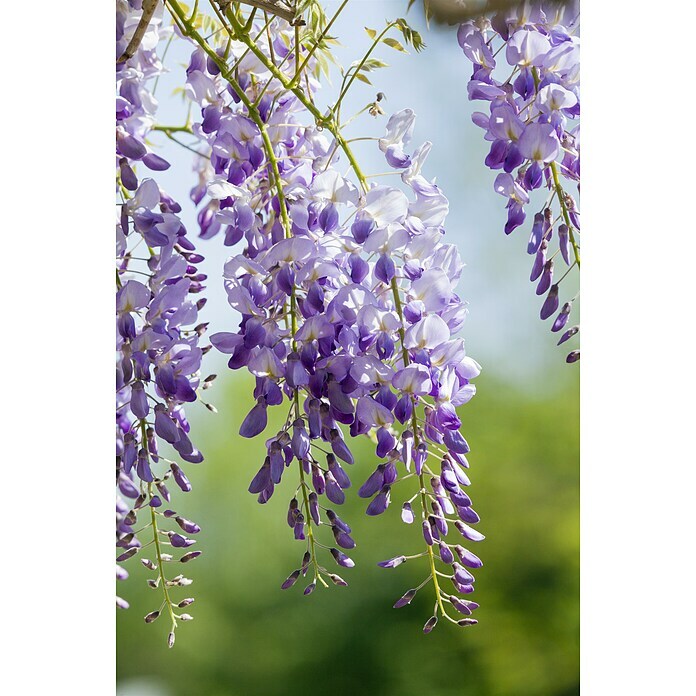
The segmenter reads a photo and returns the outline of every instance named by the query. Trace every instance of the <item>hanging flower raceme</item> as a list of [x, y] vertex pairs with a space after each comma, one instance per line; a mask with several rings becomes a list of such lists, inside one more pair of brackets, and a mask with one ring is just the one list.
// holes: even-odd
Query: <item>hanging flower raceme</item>
[[[248, 68], [231, 75], [215, 60], [209, 60], [197, 48], [187, 69], [189, 95], [200, 105], [201, 119], [192, 129], [206, 144], [211, 159], [201, 167], [201, 182], [191, 193], [200, 204], [201, 237], [222, 233], [228, 246], [244, 240], [244, 249], [227, 260], [224, 273], [229, 303], [242, 316], [239, 331], [212, 334], [212, 345], [228, 355], [231, 369], [245, 368], [255, 377], [254, 404], [240, 427], [242, 437], [266, 436], [266, 454], [248, 488], [264, 504], [288, 477], [292, 480], [286, 523], [305, 549], [301, 562], [281, 586], [286, 589], [308, 574], [304, 592], [309, 595], [319, 583], [347, 584], [325, 565], [321, 552], [346, 569], [355, 565], [347, 553], [355, 546], [350, 527], [337, 512], [351, 486], [351, 437], [372, 434], [380, 463], [357, 493], [368, 500], [366, 514], [382, 515], [411, 480], [417, 482], [417, 493], [404, 503], [402, 518], [410, 524], [418, 513], [422, 550], [409, 558], [427, 557], [427, 578], [435, 587], [435, 610], [425, 629], [430, 632], [439, 614], [463, 625], [476, 622], [468, 617], [477, 605], [463, 598], [473, 590], [473, 575], [465, 568], [482, 565], [476, 556], [459, 544], [448, 545], [445, 537], [452, 527], [471, 542], [484, 538], [470, 526], [479, 520], [465, 491], [468, 445], [460, 433], [456, 408], [474, 396], [479, 365], [465, 354], [463, 339], [455, 337], [468, 311], [454, 290], [464, 267], [454, 246], [442, 243], [448, 202], [438, 187], [420, 174], [431, 145], [426, 143], [410, 155], [406, 152], [415, 117], [409, 109], [393, 115], [379, 144], [389, 165], [400, 171], [403, 187], [367, 186], [361, 173], [354, 184], [334, 167], [339, 149], [316, 125], [300, 125], [301, 104], [255, 55]], [[278, 433], [266, 434], [269, 407], [287, 405], [287, 418]], [[275, 31], [274, 55], [286, 57], [292, 34]], [[231, 42], [229, 54], [244, 56], [244, 49]], [[466, 618], [451, 618], [445, 606], [449, 604]], [[448, 568], [446, 589], [437, 566]], [[274, 95], [262, 110], [266, 95]]]
[[[536, 294], [545, 296], [540, 312], [542, 321], [554, 317], [551, 330], [560, 333], [559, 346], [577, 333], [580, 326], [567, 326], [576, 295], [561, 304], [560, 285], [572, 268], [580, 266], [579, 231], [580, 225], [578, 204], [569, 189], [580, 188], [580, 125], [579, 22], [576, 3], [557, 5], [549, 3], [522, 4], [518, 9], [499, 13], [490, 22], [485, 19], [460, 25], [458, 33], [459, 44], [474, 67], [467, 91], [471, 100], [489, 102], [488, 113], [476, 112], [472, 120], [485, 131], [485, 139], [492, 143], [485, 164], [499, 173], [494, 182], [495, 191], [507, 199], [506, 235], [525, 223], [529, 206], [536, 206], [532, 199], [540, 201], [533, 216], [527, 251], [533, 258], [530, 280], [536, 284]], [[554, 268], [561, 261], [568, 269], [558, 278]], [[568, 363], [579, 360], [579, 350], [573, 350], [567, 357]], [[550, 192], [545, 201], [534, 193], [542, 188]]]
[[[147, 583], [163, 592], [160, 607], [144, 616], [148, 624], [165, 612], [171, 622], [168, 641], [173, 646], [176, 623], [193, 617], [177, 611], [193, 602], [192, 597], [172, 598], [173, 588], [187, 586], [192, 581], [174, 570], [169, 578], [165, 570], [166, 564], [187, 563], [201, 554], [192, 547], [200, 527], [171, 509], [171, 485], [186, 493], [192, 489], [181, 463], [200, 463], [204, 458], [192, 442], [184, 405], [196, 401], [199, 389], [205, 389], [213, 379], [200, 380], [201, 357], [208, 350], [198, 345], [207, 325], [198, 323], [198, 312], [206, 302], [200, 296], [205, 278], [195, 267], [203, 258], [197, 254], [178, 215], [182, 208], [161, 190], [153, 178], [139, 176], [142, 167], [155, 172], [168, 168], [168, 162], [149, 150], [145, 140], [153, 125], [156, 103], [149, 85], [163, 70], [155, 49], [172, 31], [161, 26], [161, 10], [150, 19], [144, 37], [132, 58], [117, 64], [116, 136], [117, 180], [120, 198], [117, 227], [116, 306], [116, 366], [117, 522], [118, 565], [136, 556], [154, 575]], [[122, 55], [142, 17], [138, 2], [117, 3], [117, 57]], [[123, 566], [117, 565], [117, 578], [124, 579], [129, 575]], [[139, 551], [151, 543], [152, 560]], [[150, 538], [146, 545], [138, 538], [146, 533]], [[128, 602], [118, 597], [117, 604], [125, 608]], [[134, 531], [137, 520], [142, 529], [138, 534]]]
[[[199, 214], [200, 236], [207, 239], [222, 233], [224, 245], [232, 246], [244, 240], [244, 252], [229, 259], [224, 270], [229, 304], [243, 316], [238, 333], [216, 333], [210, 338], [214, 346], [230, 356], [230, 368], [246, 367], [256, 378], [255, 405], [242, 423], [240, 434], [245, 437], [259, 436], [266, 429], [268, 408], [289, 401], [290, 408], [283, 428], [266, 442], [267, 456], [248, 487], [263, 504], [272, 496], [282, 477], [292, 476], [297, 488], [289, 502], [287, 520], [294, 538], [307, 544], [301, 565], [282, 585], [285, 589], [310, 572], [307, 595], [319, 584], [347, 585], [342, 577], [323, 565], [316, 536], [320, 524], [330, 529], [325, 557], [345, 569], [355, 565], [346, 552], [355, 546], [351, 530], [335, 509], [345, 501], [345, 490], [352, 485], [345, 468], [354, 462], [340, 425], [352, 422], [353, 405], [340, 389], [349, 367], [349, 356], [339, 356], [333, 344], [335, 329], [325, 312], [332, 293], [342, 286], [343, 260], [351, 255], [340, 247], [339, 210], [358, 204], [358, 189], [331, 169], [319, 176], [321, 162], [325, 162], [331, 145], [316, 127], [305, 127], [295, 119], [302, 105], [278, 83], [269, 82], [267, 71], [253, 56], [245, 55], [245, 47], [232, 42], [227, 61], [240, 63], [233, 76], [200, 48], [195, 49], [187, 70], [187, 93], [200, 107], [201, 119], [191, 129], [205, 144], [210, 159], [200, 161], [200, 184], [192, 190], [193, 201], [202, 204]], [[294, 68], [289, 48], [293, 38], [292, 30], [274, 30], [273, 54], [286, 62], [289, 80]], [[333, 413], [325, 394], [331, 393], [345, 411]], [[259, 32], [258, 48], [270, 53], [264, 32]], [[328, 444], [326, 449], [316, 448], [318, 438]]]
[[[461, 433], [457, 408], [473, 397], [480, 366], [466, 354], [460, 332], [468, 311], [455, 290], [464, 267], [455, 246], [443, 242], [448, 202], [441, 189], [421, 173], [431, 145], [409, 149], [415, 116], [408, 108], [392, 115], [378, 146], [402, 183], [398, 186], [368, 185], [337, 123], [341, 98], [367, 59], [351, 67], [337, 104], [322, 115], [315, 105], [316, 26], [310, 33], [312, 49], [298, 61], [295, 28], [276, 18], [263, 25], [224, 4], [211, 3], [220, 23], [214, 26], [167, 0], [177, 33], [196, 45], [186, 72], [186, 91], [201, 117], [185, 129], [198, 138], [197, 181], [190, 194], [199, 207], [200, 238], [222, 237], [226, 247], [240, 246], [223, 267], [229, 305], [242, 317], [237, 331], [213, 333], [211, 344], [229, 356], [229, 368], [248, 370], [255, 378], [254, 405], [241, 423], [240, 436], [265, 438], [265, 455], [250, 479], [249, 490], [263, 504], [286, 485], [288, 532], [304, 546], [300, 564], [281, 585], [285, 590], [302, 578], [306, 595], [320, 585], [348, 583], [333, 570], [355, 566], [349, 554], [357, 543], [339, 510], [351, 489], [365, 499], [367, 516], [383, 515], [397, 497], [415, 548], [380, 565], [390, 568], [416, 558], [424, 563], [424, 581], [396, 602], [395, 608], [409, 604], [419, 590], [432, 583], [435, 607], [423, 630], [428, 634], [441, 617], [463, 626], [477, 622], [469, 616], [478, 605], [468, 599], [480, 559], [448, 535], [452, 530], [472, 543], [484, 537], [472, 527], [479, 521], [466, 491], [469, 446]], [[137, 508], [149, 507], [157, 558], [143, 563], [159, 573], [165, 602], [145, 619], [152, 622], [166, 606], [173, 623], [189, 616], [176, 614], [168, 588], [189, 582], [182, 575], [167, 581], [161, 568], [172, 556], [161, 551], [162, 543], [188, 550], [199, 527], [170, 510], [162, 512], [165, 480], [172, 477], [184, 490], [191, 488], [178, 463], [164, 458], [159, 444], [170, 443], [184, 462], [203, 459], [190, 441], [183, 408], [199, 392], [200, 336], [206, 327], [196, 323], [201, 303], [192, 298], [206, 278], [197, 272], [198, 257], [177, 215], [179, 209], [151, 179], [137, 179], [134, 161], [156, 170], [168, 165], [149, 151], [145, 141], [155, 104], [144, 83], [162, 69], [153, 50], [161, 31], [156, 13], [140, 48], [119, 70], [119, 181], [124, 199], [120, 216], [118, 285], [119, 367], [119, 481], [137, 502], [120, 506], [120, 535], [125, 559], [139, 550], [132, 529]], [[376, 465], [356, 475], [363, 485], [351, 486], [352, 439], [368, 435], [375, 445]], [[269, 407], [286, 407], [286, 421], [276, 433], [267, 432]], [[421, 39], [400, 19], [374, 39], [377, 44], [392, 26], [416, 47]], [[120, 22], [124, 36], [138, 21], [139, 13], [125, 12]], [[181, 531], [158, 530], [163, 517], [177, 522]], [[336, 163], [342, 155], [351, 163], [352, 179]], [[203, 25], [218, 44], [213, 46], [198, 30]], [[184, 563], [198, 552], [186, 550]], [[152, 466], [164, 462], [160, 476]]]

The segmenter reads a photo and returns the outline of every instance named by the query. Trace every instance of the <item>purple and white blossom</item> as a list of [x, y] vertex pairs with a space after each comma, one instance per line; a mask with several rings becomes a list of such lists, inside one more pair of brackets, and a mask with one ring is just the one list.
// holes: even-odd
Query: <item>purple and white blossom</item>
[[[161, 528], [169, 518], [188, 534], [198, 534], [200, 527], [167, 507], [172, 501], [171, 484], [187, 493], [192, 487], [179, 462], [198, 464], [204, 457], [192, 442], [185, 409], [212, 380], [200, 381], [201, 360], [207, 349], [198, 345], [207, 325], [198, 321], [198, 313], [206, 301], [200, 295], [206, 279], [195, 267], [203, 258], [197, 253], [178, 214], [182, 208], [161, 189], [150, 173], [168, 168], [168, 162], [150, 150], [146, 140], [152, 128], [157, 104], [151, 92], [152, 81], [164, 70], [156, 49], [160, 41], [170, 36], [172, 29], [163, 27], [161, 6], [151, 19], [134, 57], [117, 65], [116, 132], [116, 173], [119, 199], [116, 235], [116, 402], [117, 564], [135, 556], [144, 545], [134, 530], [137, 518], [147, 535], [154, 538], [155, 561], [141, 557], [144, 567], [157, 572], [152, 587], [162, 586], [171, 624], [168, 641], [171, 647], [177, 620], [189, 615], [176, 615], [170, 595], [173, 586], [186, 586], [190, 581], [182, 575], [166, 581], [163, 565], [175, 559], [162, 548], [185, 549], [197, 542], [176, 531]], [[117, 3], [117, 56], [121, 56], [142, 15], [139, 2]], [[177, 560], [186, 563], [201, 554], [192, 550]], [[161, 610], [148, 613], [144, 620], [150, 624], [160, 616]], [[124, 579], [129, 575], [122, 566], [117, 565], [117, 578]], [[117, 605], [128, 606], [123, 599]]]
[[[456, 409], [472, 399], [480, 366], [467, 354], [460, 333], [469, 309], [456, 290], [464, 268], [456, 247], [444, 241], [449, 203], [441, 188], [423, 174], [431, 143], [410, 149], [416, 114], [404, 108], [391, 116], [377, 144], [399, 185], [368, 185], [332, 116], [324, 118], [313, 105], [315, 57], [307, 57], [301, 88], [293, 81], [300, 66], [293, 27], [276, 19], [270, 32], [250, 20], [255, 39], [251, 43], [232, 12], [225, 15], [235, 30], [230, 38], [222, 30], [203, 40], [176, 1], [168, 4], [181, 35], [195, 45], [186, 72], [186, 94], [193, 104], [189, 135], [197, 139], [196, 180], [192, 190], [201, 240], [220, 239], [232, 252], [222, 271], [229, 304], [240, 316], [238, 329], [214, 332], [211, 345], [228, 356], [230, 370], [246, 369], [254, 376], [253, 404], [241, 422], [241, 437], [265, 437], [265, 454], [250, 473], [248, 490], [263, 504], [286, 487], [288, 533], [303, 546], [301, 561], [280, 586], [286, 590], [302, 579], [304, 596], [329, 583], [344, 587], [347, 581], [323, 565], [325, 557], [345, 569], [356, 565], [348, 553], [357, 546], [350, 526], [337, 511], [351, 488], [366, 501], [367, 516], [387, 515], [394, 499], [416, 551], [380, 564], [387, 569], [421, 558], [425, 579], [394, 604], [405, 606], [430, 581], [436, 606], [423, 631], [431, 632], [441, 617], [465, 626], [448, 611], [469, 615], [478, 605], [463, 598], [473, 591], [477, 556], [447, 535], [459, 534], [473, 543], [484, 538], [473, 526], [480, 520], [466, 491], [469, 447]], [[146, 83], [162, 70], [154, 49], [164, 32], [157, 12], [136, 55], [120, 67], [117, 121], [118, 182], [123, 200], [119, 210], [117, 287], [119, 486], [134, 505], [118, 504], [120, 562], [138, 554], [139, 543], [132, 530], [137, 508], [149, 507], [157, 559], [141, 559], [147, 569], [156, 570], [173, 558], [160, 545], [185, 550], [180, 562], [192, 561], [198, 525], [170, 509], [169, 478], [185, 492], [192, 488], [179, 462], [165, 457], [172, 448], [183, 462], [198, 463], [203, 458], [191, 441], [184, 409], [210, 382], [199, 378], [206, 324], [197, 323], [205, 277], [195, 268], [201, 259], [179, 217], [180, 208], [139, 165], [158, 172], [168, 164], [149, 149], [147, 139], [156, 105]], [[555, 155], [546, 129], [525, 135], [524, 126], [510, 118], [503, 130], [518, 142], [518, 159], [528, 154], [540, 169]], [[175, 614], [166, 587], [191, 583], [181, 575], [168, 583], [160, 570], [165, 592], [163, 607], [146, 615], [149, 624], [167, 607], [174, 627], [189, 614]], [[375, 446], [375, 463], [366, 469], [353, 455], [353, 439], [366, 435]], [[119, 54], [140, 13], [119, 4]], [[536, 65], [540, 55], [534, 38], [517, 46], [520, 64]], [[563, 93], [541, 97], [545, 113], [557, 113], [569, 101]], [[287, 415], [278, 432], [268, 432], [269, 409], [280, 406]], [[488, 65], [495, 58], [480, 40], [470, 51]], [[164, 531], [156, 525], [165, 519], [178, 526]], [[504, 190], [528, 189], [514, 180]], [[363, 483], [352, 487], [351, 469]], [[353, 174], [338, 159], [345, 154]]]
[[[269, 408], [288, 404], [288, 417], [279, 432], [266, 434], [266, 456], [248, 488], [263, 504], [273, 496], [286, 477], [293, 480], [286, 522], [305, 549], [302, 563], [281, 585], [287, 589], [309, 573], [306, 595], [331, 576], [318, 557], [318, 536], [326, 526], [332, 533], [324, 543], [339, 566], [352, 567], [354, 563], [344, 552], [355, 547], [350, 528], [335, 512], [350, 485], [349, 470], [354, 464], [350, 439], [370, 434], [380, 463], [357, 492], [369, 500], [365, 513], [373, 517], [387, 511], [395, 494], [405, 488], [400, 479], [419, 478], [424, 492], [415, 496], [423, 522], [430, 527], [436, 513], [444, 520], [474, 523], [479, 519], [457, 481], [446, 490], [440, 482], [441, 467], [466, 482], [466, 445], [455, 410], [476, 392], [470, 381], [478, 374], [478, 365], [465, 354], [463, 339], [456, 337], [468, 310], [455, 291], [464, 266], [454, 245], [444, 243], [444, 221], [449, 205], [441, 190], [421, 174], [431, 144], [408, 152], [415, 116], [409, 108], [393, 114], [378, 145], [389, 165], [402, 171], [403, 187], [368, 185], [363, 177], [354, 182], [339, 170], [325, 135], [314, 125], [302, 125], [300, 103], [287, 91], [262, 113], [249, 106], [270, 77], [262, 70], [245, 86], [210, 68], [195, 50], [187, 73], [203, 120], [192, 127], [210, 153], [209, 182], [201, 199], [201, 237], [223, 233], [227, 245], [244, 244], [225, 264], [224, 277], [230, 306], [241, 314], [239, 331], [213, 334], [212, 344], [230, 355], [229, 367], [249, 370], [256, 378], [255, 403], [245, 418], [239, 434], [251, 438], [266, 432]], [[240, 227], [228, 212], [241, 203], [252, 208], [251, 222]], [[437, 600], [442, 611], [451, 596], [433, 576]], [[267, 143], [274, 123], [284, 123], [283, 138]], [[463, 587], [447, 554], [454, 594]], [[413, 521], [412, 499], [404, 505], [404, 521]], [[209, 80], [216, 86], [204, 91], [192, 87]], [[432, 534], [444, 537], [434, 521]], [[205, 121], [213, 108], [217, 118]]]
[[[488, 102], [488, 112], [475, 112], [473, 122], [484, 130], [484, 138], [492, 144], [484, 163], [495, 171], [502, 170], [495, 179], [494, 190], [507, 200], [506, 235], [523, 225], [527, 217], [526, 207], [539, 200], [540, 205], [533, 217], [527, 251], [533, 258], [531, 281], [537, 283], [536, 293], [546, 296], [540, 311], [542, 321], [557, 315], [551, 328], [554, 333], [564, 328], [577, 295], [566, 301], [558, 314], [560, 285], [572, 268], [580, 266], [579, 211], [576, 198], [569, 190], [580, 187], [580, 138], [579, 15], [576, 1], [559, 5], [547, 2], [524, 3], [515, 9], [501, 11], [492, 18], [466, 22], [458, 28], [458, 41], [465, 55], [474, 67], [467, 89], [471, 100]], [[559, 251], [567, 270], [556, 283], [552, 283], [554, 259]], [[553, 253], [550, 247], [556, 229], [559, 250]], [[574, 363], [579, 357], [579, 351], [573, 351], [566, 360]], [[534, 192], [543, 190], [550, 192], [545, 200]]]

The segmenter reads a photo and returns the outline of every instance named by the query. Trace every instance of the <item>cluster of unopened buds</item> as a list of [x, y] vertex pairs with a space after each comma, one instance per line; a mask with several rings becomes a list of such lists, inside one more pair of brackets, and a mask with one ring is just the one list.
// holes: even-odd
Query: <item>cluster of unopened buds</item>
[[[506, 235], [524, 223], [534, 192], [546, 188], [549, 194], [534, 214], [527, 250], [533, 258], [530, 280], [536, 283], [536, 294], [546, 296], [539, 313], [543, 321], [556, 315], [550, 330], [561, 333], [559, 346], [578, 333], [579, 325], [566, 327], [577, 295], [560, 304], [559, 293], [561, 283], [572, 269], [580, 267], [579, 210], [575, 197], [567, 190], [571, 187], [579, 189], [580, 173], [580, 128], [579, 17], [577, 3], [522, 3], [519, 7], [498, 13], [490, 20], [469, 21], [459, 26], [458, 39], [463, 52], [474, 66], [467, 90], [471, 100], [489, 102], [489, 111], [475, 113], [472, 120], [485, 131], [485, 139], [492, 143], [484, 164], [499, 173], [494, 182], [495, 191], [507, 199]], [[567, 269], [559, 279], [554, 279], [554, 268], [559, 254]], [[567, 363], [579, 360], [579, 350], [572, 350], [567, 357]], [[557, 250], [551, 250], [555, 229]]]

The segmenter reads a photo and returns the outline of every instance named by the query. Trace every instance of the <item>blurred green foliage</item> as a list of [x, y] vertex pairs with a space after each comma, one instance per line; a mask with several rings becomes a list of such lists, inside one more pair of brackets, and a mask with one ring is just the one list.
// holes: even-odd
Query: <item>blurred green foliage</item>
[[[376, 562], [398, 554], [420, 552], [423, 542], [417, 524], [407, 528], [399, 519], [400, 504], [416, 490], [413, 479], [395, 487], [388, 513], [376, 519], [364, 516], [365, 501], [358, 499], [356, 490], [374, 468], [376, 457], [368, 441], [355, 445], [356, 464], [348, 470], [354, 484], [340, 513], [352, 526], [358, 546], [350, 554], [357, 564], [354, 569], [337, 568], [328, 554], [324, 564], [348, 580], [349, 588], [318, 588], [311, 597], [302, 596], [302, 583], [283, 593], [278, 586], [299, 563], [305, 546], [294, 541], [285, 521], [287, 505], [297, 483], [291, 467], [273, 498], [263, 507], [245, 490], [263, 458], [263, 441], [244, 441], [236, 432], [251, 404], [249, 381], [239, 376], [227, 381], [228, 392], [214, 389], [219, 415], [196, 419], [196, 439], [208, 458], [202, 465], [186, 467], [195, 493], [176, 496], [175, 507], [202, 526], [197, 547], [205, 554], [185, 569], [195, 581], [190, 588], [175, 590], [174, 597], [195, 596], [194, 621], [180, 625], [174, 650], [166, 648], [166, 618], [146, 626], [142, 617], [159, 605], [161, 592], [149, 589], [137, 557], [127, 563], [132, 578], [118, 588], [131, 604], [131, 610], [118, 612], [118, 692], [136, 696], [154, 693], [170, 696], [273, 696], [290, 693], [461, 696], [568, 696], [579, 693], [579, 403], [576, 370], [570, 369], [546, 397], [513, 390], [483, 374], [477, 381], [479, 395], [460, 411], [464, 433], [471, 446], [471, 494], [487, 541], [469, 545], [486, 563], [477, 575], [478, 626], [460, 628], [441, 622], [430, 636], [420, 632], [433, 607], [428, 585], [410, 606], [394, 611], [393, 601], [425, 577], [425, 559], [416, 559], [390, 571], [376, 567]], [[285, 407], [276, 407], [267, 433], [278, 427], [285, 414]]]

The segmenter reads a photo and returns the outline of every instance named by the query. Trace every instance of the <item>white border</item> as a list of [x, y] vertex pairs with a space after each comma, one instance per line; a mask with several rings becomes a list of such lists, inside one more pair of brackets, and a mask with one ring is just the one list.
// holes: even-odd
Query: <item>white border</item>
[[[583, 0], [583, 151], [582, 566], [582, 686], [585, 694], [682, 694], [693, 688], [693, 628], [696, 618], [693, 590], [694, 428], [692, 339], [694, 282], [694, 63], [689, 45], [692, 14], [684, 0], [664, 4]], [[58, 3], [15, 5], [3, 38], [3, 260], [0, 280], [4, 305], [3, 377], [4, 405], [2, 468], [4, 513], [3, 632], [8, 642], [1, 679], [5, 692], [51, 693], [64, 686], [72, 694], [104, 693], [114, 674], [113, 552], [103, 539], [112, 535], [112, 472], [102, 459], [111, 456], [112, 380], [112, 275], [113, 5], [82, 0]]]
[[11, 4], [1, 46], [3, 71], [2, 144], [2, 268], [0, 278], [3, 305], [2, 378], [2, 467], [3, 518], [2, 629], [4, 643], [0, 690], [7, 694], [32, 693], [106, 694], [115, 680], [114, 554], [110, 544], [114, 517], [113, 470], [107, 462], [113, 456], [113, 117], [114, 5], [110, 2], [75, 1]]
[[583, 175], [582, 379], [581, 415], [582, 591], [582, 689], [589, 696], [625, 694], [686, 694], [694, 690], [694, 627], [696, 616], [693, 588], [695, 459], [693, 446], [695, 373], [692, 358], [695, 228], [692, 211], [695, 153], [692, 122], [694, 60], [685, 28], [694, 15], [686, 3], [582, 1]]

